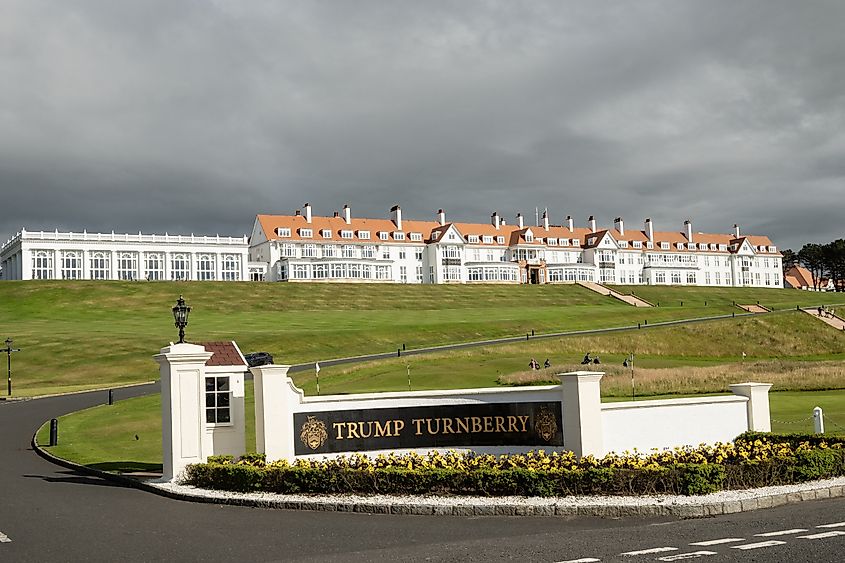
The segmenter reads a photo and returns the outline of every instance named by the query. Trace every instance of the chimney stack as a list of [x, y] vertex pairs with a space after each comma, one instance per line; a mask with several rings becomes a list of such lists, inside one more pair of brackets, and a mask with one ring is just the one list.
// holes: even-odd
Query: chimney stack
[[623, 221], [621, 217], [617, 217], [614, 221], [616, 230], [619, 232], [620, 237], [624, 237], [624, 225]]
[[438, 220], [440, 225], [442, 226], [446, 224], [445, 217], [445, 213], [443, 209], [439, 209], [438, 212]]
[[343, 214], [344, 220], [346, 224], [351, 224], [351, 210], [348, 204], [343, 206]]
[[339, 218], [339, 213], [338, 211], [334, 211], [334, 218]]
[[392, 219], [396, 226], [397, 230], [402, 231], [402, 218], [401, 207], [398, 205], [394, 205], [390, 210], [392, 214]]
[[652, 221], [650, 218], [646, 218], [645, 221], [645, 227], [646, 235], [649, 241], [652, 242], [654, 241], [653, 226]]
[[524, 228], [524, 224], [522, 215], [521, 213], [517, 213], [516, 217], [519, 228], [519, 229], [523, 229]]
[[596, 232], [596, 222], [594, 216], [591, 215], [588, 219], [589, 229], [590, 227], [591, 232]]
[[689, 244], [690, 243], [694, 242], [693, 240], [693, 236], [692, 225], [690, 220], [685, 220], [684, 224], [686, 233], [686, 237]]
[[295, 216], [301, 216], [301, 210], [297, 209], [296, 211], [295, 209]]
[[549, 220], [547, 210], [546, 212], [545, 209], [542, 217], [544, 230], [548, 231], [549, 229]]
[[734, 232], [735, 238], [740, 238], [741, 235], [740, 228], [737, 224], [734, 224], [733, 229], [734, 227]]
[[492, 215], [491, 216], [491, 221], [496, 230], [499, 230], [500, 226], [500, 218], [497, 212], [494, 211]]
[[304, 211], [304, 215], [306, 220], [306, 222], [310, 224], [312, 221], [312, 211], [310, 203], [306, 202], [303, 207]]
[[572, 232], [574, 232], [574, 221], [573, 219], [569, 214], [566, 218], [568, 229]]

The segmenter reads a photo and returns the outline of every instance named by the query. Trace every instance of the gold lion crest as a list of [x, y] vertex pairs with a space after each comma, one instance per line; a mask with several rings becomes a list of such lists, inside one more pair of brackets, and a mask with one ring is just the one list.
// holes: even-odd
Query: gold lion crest
[[548, 442], [552, 440], [557, 432], [558, 428], [554, 414], [545, 407], [541, 407], [536, 417], [535, 430], [540, 437], [545, 441]]
[[315, 418], [314, 416], [308, 416], [306, 421], [303, 425], [300, 434], [300, 439], [302, 443], [311, 449], [315, 450], [324, 444], [328, 437], [327, 430], [324, 422]]

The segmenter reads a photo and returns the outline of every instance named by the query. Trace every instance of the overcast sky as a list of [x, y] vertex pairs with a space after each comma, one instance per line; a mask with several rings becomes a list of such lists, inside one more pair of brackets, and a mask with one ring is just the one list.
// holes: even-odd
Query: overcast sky
[[653, 217], [656, 230], [680, 230], [688, 218], [697, 232], [729, 232], [735, 222], [748, 234], [767, 234], [782, 248], [845, 237], [845, 1], [803, 1], [519, 2], [357, 1], [318, 2], [146, 0], [142, 2], [0, 0], [0, 243], [19, 228], [241, 235], [249, 232], [256, 212], [290, 214], [309, 201], [318, 215], [329, 215], [348, 203], [356, 216], [387, 217], [392, 204], [401, 204], [406, 218], [433, 219], [441, 207], [451, 220], [484, 222], [494, 210], [507, 218], [547, 207], [555, 225], [571, 214], [582, 227], [590, 214], [606, 227], [620, 214], [630, 229]]

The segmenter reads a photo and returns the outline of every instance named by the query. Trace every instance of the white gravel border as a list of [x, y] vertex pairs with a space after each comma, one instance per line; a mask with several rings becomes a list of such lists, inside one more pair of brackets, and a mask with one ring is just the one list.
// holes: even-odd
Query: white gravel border
[[690, 518], [749, 511], [797, 502], [845, 496], [845, 477], [793, 485], [720, 492], [701, 496], [677, 496], [663, 495], [641, 496], [503, 497], [453, 497], [398, 495], [287, 495], [268, 493], [241, 493], [200, 489], [175, 482], [146, 482], [145, 486], [166, 496], [183, 500], [271, 508], [347, 512], [396, 514], [428, 514], [462, 516], [584, 516], [607, 517], [640, 516], [671, 516]]

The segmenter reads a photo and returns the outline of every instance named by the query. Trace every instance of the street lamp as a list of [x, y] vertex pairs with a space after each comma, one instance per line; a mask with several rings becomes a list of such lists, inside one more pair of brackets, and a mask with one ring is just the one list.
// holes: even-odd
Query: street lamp
[[11, 360], [11, 354], [14, 352], [19, 352], [21, 349], [13, 349], [11, 346], [14, 341], [10, 338], [5, 339], [6, 348], [2, 350], [7, 353], [8, 379], [8, 386], [7, 393], [10, 397], [12, 393], [12, 383]]
[[630, 356], [626, 357], [623, 363], [623, 367], [630, 367], [631, 371], [631, 381], [632, 397], [632, 401], [635, 400], [634, 374], [634, 354], [631, 352]]
[[187, 307], [182, 295], [181, 294], [176, 304], [172, 309], [175, 322], [175, 326], [179, 329], [179, 343], [184, 343], [184, 329], [188, 323], [188, 317], [192, 307]]

